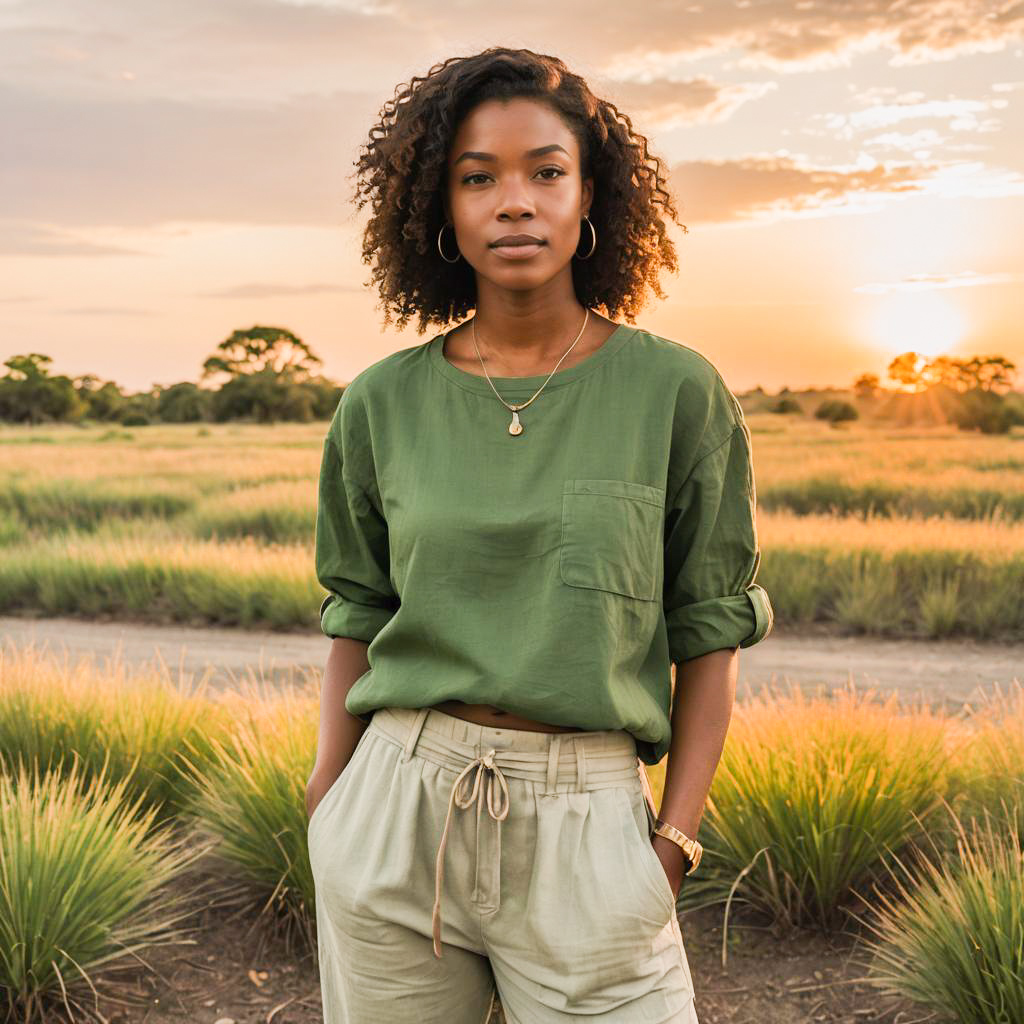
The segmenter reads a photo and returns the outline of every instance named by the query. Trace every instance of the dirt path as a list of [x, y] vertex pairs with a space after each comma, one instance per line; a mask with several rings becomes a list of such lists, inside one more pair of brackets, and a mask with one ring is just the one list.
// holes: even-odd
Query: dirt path
[[[957, 707], [992, 692], [996, 683], [1006, 692], [1015, 678], [1024, 682], [1024, 644], [999, 645], [960, 641], [911, 641], [838, 636], [822, 632], [817, 635], [788, 634], [776, 627], [766, 640], [740, 653], [740, 696], [759, 691], [774, 678], [782, 686], [791, 681], [812, 692], [818, 685], [843, 686], [851, 679], [859, 689], [873, 688], [884, 694], [896, 690], [905, 699], [924, 694], [931, 703]], [[90, 655], [99, 666], [119, 652], [130, 672], [161, 656], [176, 679], [179, 667], [197, 679], [209, 670], [212, 686], [227, 686], [251, 673], [275, 683], [299, 678], [296, 669], [321, 673], [331, 642], [320, 633], [288, 633], [218, 628], [192, 628], [121, 622], [98, 622], [72, 618], [34, 619], [0, 616], [0, 645], [20, 647], [32, 644], [75, 662]]]

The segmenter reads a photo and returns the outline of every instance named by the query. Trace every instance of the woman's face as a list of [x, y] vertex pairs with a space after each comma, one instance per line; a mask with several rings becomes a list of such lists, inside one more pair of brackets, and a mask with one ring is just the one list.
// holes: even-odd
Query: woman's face
[[[472, 110], [459, 125], [449, 156], [445, 214], [454, 225], [458, 249], [479, 277], [500, 288], [525, 291], [542, 286], [561, 273], [570, 273], [569, 264], [580, 243], [582, 218], [588, 213], [592, 199], [592, 178], [581, 178], [580, 153], [575, 137], [561, 119], [547, 104], [519, 98], [509, 101], [487, 100]], [[499, 246], [494, 244], [508, 235], [530, 235], [540, 240], [535, 244]], [[453, 256], [450, 232], [441, 238], [446, 257]]]

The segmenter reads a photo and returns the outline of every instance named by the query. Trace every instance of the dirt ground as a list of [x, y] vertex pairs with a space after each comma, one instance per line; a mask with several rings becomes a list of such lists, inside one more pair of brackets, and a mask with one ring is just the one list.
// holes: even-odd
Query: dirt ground
[[[739, 699], [774, 681], [782, 686], [791, 681], [812, 692], [819, 685], [844, 686], [851, 680], [859, 689], [876, 688], [881, 695], [895, 691], [912, 700], [922, 693], [929, 702], [957, 708], [965, 702], [972, 704], [999, 684], [1005, 692], [1012, 679], [1024, 679], [1024, 644], [993, 644], [962, 640], [899, 640], [840, 635], [826, 627], [794, 633], [776, 625], [769, 637], [740, 653]], [[256, 631], [220, 628], [172, 626], [66, 618], [43, 619], [0, 617], [0, 645], [20, 647], [30, 644], [75, 662], [84, 655], [100, 665], [117, 655], [131, 671], [160, 657], [176, 677], [180, 670], [197, 679], [206, 674], [213, 688], [226, 687], [250, 674], [266, 680], [285, 682], [304, 672], [322, 673], [331, 641], [320, 633]]]
[[[280, 934], [260, 923], [252, 907], [239, 909], [230, 897], [211, 895], [186, 922], [193, 945], [163, 946], [146, 952], [129, 973], [119, 972], [114, 981], [96, 978], [100, 1011], [111, 1024], [175, 1024], [184, 1020], [214, 1024], [323, 1024], [318, 969], [311, 956], [287, 947]], [[732, 912], [729, 917], [727, 967], [722, 967], [723, 908], [707, 908], [681, 915], [680, 921], [697, 995], [696, 1008], [702, 1024], [864, 1024], [869, 1021], [902, 1024], [928, 1016], [903, 1002], [883, 998], [863, 980], [868, 953], [861, 939], [851, 932], [829, 939], [807, 933], [783, 940], [774, 936], [766, 923]], [[215, 886], [214, 865], [199, 861], [177, 884], [185, 896], [197, 883]], [[499, 1008], [489, 1024], [506, 1024]], [[56, 1008], [47, 1021], [65, 1018]], [[91, 1008], [97, 1005], [90, 994], [86, 1001]]]

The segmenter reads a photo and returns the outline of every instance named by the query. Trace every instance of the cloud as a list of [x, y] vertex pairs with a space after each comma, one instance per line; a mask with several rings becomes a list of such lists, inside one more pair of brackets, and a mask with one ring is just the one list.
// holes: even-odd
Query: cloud
[[[665, 18], [657, 33], [672, 43], [653, 47], [638, 40], [636, 54], [620, 54], [617, 66], [628, 70], [631, 62], [661, 69], [661, 74], [695, 58], [738, 51], [735, 66], [745, 69], [768, 68], [781, 73], [819, 71], [849, 65], [858, 54], [891, 52], [890, 65], [899, 66], [942, 61], [973, 53], [996, 52], [1024, 36], [1024, 6], [1017, 0], [907, 0], [895, 5], [871, 0], [820, 0], [804, 3], [775, 0], [754, 4], [749, 2], [733, 4], [707, 3], [679, 11], [675, 20]], [[644, 5], [631, 5], [639, 17], [650, 18], [650, 9]]]
[[[123, 246], [96, 242], [77, 236], [74, 232], [40, 223], [30, 223], [17, 220], [0, 220], [0, 256], [41, 256], [45, 257], [64, 256], [71, 257], [90, 256], [125, 256], [150, 255], [144, 251]], [[0, 211], [13, 205], [11, 197], [0, 197]], [[27, 204], [19, 202], [16, 209], [20, 213], [25, 213]], [[0, 165], [0, 182], [4, 182], [5, 176], [4, 165]], [[45, 211], [40, 211], [41, 218], [47, 216]]]
[[867, 294], [885, 294], [903, 292], [928, 291], [1007, 284], [1024, 280], [1024, 274], [1013, 272], [980, 273], [971, 271], [965, 271], [957, 273], [924, 273], [909, 275], [898, 281], [892, 282], [872, 282], [857, 286], [852, 291]]
[[[758, 3], [602, 4], [596, 17], [590, 0], [482, 6], [469, 0], [360, 0], [286, 3], [281, 0], [120, 0], [9, 0], [0, 7], [0, 137], [17, 140], [0, 165], [0, 252], [9, 255], [127, 255], [136, 251], [85, 237], [97, 226], [157, 230], [175, 222], [329, 226], [352, 221], [353, 162], [382, 105], [396, 87], [449, 54], [471, 53], [500, 41], [559, 54], [627, 113], [662, 132], [683, 125], [720, 125], [781, 87], [773, 80], [728, 81], [693, 71], [693, 61], [717, 53], [721, 67], [802, 71], [848, 63], [856, 52], [889, 52], [910, 63], [1002, 48], [1024, 32], [1024, 4], [1007, 0], [907, 0], [895, 6], [875, 0], [766, 0]], [[931, 165], [822, 170], [793, 159], [756, 157], [679, 165], [684, 194], [697, 219], [732, 221], [771, 209], [812, 210], [856, 192], [890, 193], [912, 191]], [[866, 131], [896, 147], [935, 143], [934, 138], [878, 133], [910, 119], [938, 119], [951, 129], [981, 134], [998, 130], [997, 100], [931, 99], [920, 92], [831, 118], [829, 136], [847, 138]], [[1008, 75], [999, 88], [1004, 97], [1021, 83]]]
[[354, 293], [365, 294], [366, 288], [328, 283], [317, 283], [293, 286], [277, 283], [254, 282], [200, 293], [203, 297], [218, 298], [261, 298], [287, 296], [301, 296], [328, 293]]
[[[293, 99], [275, 108], [152, 99], [142, 103], [128, 99], [74, 98], [35, 94], [0, 85], [0, 136], [19, 140], [0, 165], [0, 216], [77, 226], [114, 225], [147, 229], [168, 221], [246, 222], [321, 225], [351, 217], [350, 184], [345, 179], [355, 155], [353, 138], [346, 137], [346, 112], [355, 99], [351, 93]], [[65, 250], [70, 241], [48, 238], [37, 228], [35, 244]]]
[[817, 167], [799, 163], [791, 156], [767, 155], [728, 161], [693, 161], [674, 165], [671, 170], [671, 189], [678, 202], [683, 223], [722, 222], [770, 218], [780, 220], [784, 215], [826, 210], [833, 211], [860, 195], [890, 196], [923, 190], [924, 181], [934, 168], [922, 164], [844, 168]]
[[649, 81], [619, 81], [602, 90], [603, 96], [629, 115], [632, 121], [643, 123], [646, 129], [669, 130], [683, 125], [720, 123], [727, 121], [742, 107], [764, 97], [779, 88], [776, 82], [727, 83], [714, 81], [704, 74], [680, 81], [659, 78]]
[[124, 316], [133, 317], [137, 316], [150, 317], [159, 315], [156, 310], [111, 306], [107, 307], [97, 306], [85, 306], [87, 307], [64, 308], [55, 310], [57, 314], [77, 316], [91, 316], [96, 315], [105, 317], [114, 316]]

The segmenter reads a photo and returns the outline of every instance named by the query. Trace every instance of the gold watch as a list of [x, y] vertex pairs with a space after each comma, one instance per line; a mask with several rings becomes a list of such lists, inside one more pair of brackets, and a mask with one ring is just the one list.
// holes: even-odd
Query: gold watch
[[701, 859], [704, 847], [695, 839], [691, 839], [672, 825], [657, 816], [653, 832], [672, 841], [682, 849], [687, 862], [684, 872], [684, 877], [692, 874], [696, 869]]

